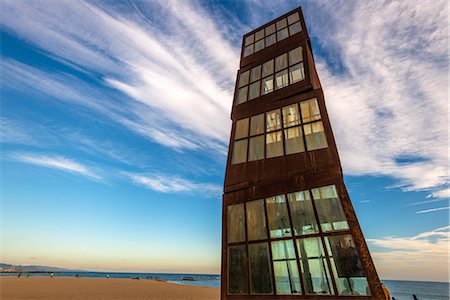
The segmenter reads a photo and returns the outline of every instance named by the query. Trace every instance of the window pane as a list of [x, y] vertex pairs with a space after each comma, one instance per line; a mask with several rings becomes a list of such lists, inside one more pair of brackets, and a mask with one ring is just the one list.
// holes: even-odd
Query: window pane
[[233, 151], [232, 162], [230, 163], [234, 164], [246, 162], [247, 152], [247, 147], [248, 141], [246, 138], [245, 140], [235, 141], [234, 144]]
[[303, 61], [302, 51], [302, 47], [299, 47], [294, 49], [289, 52], [289, 65], [291, 66], [300, 62]]
[[252, 161], [257, 160], [264, 159], [264, 135], [261, 135], [256, 137], [250, 138], [249, 149], [249, 156], [248, 161]]
[[325, 148], [328, 146], [327, 143], [326, 136], [324, 130], [323, 125], [321, 121], [317, 122], [316, 122], [304, 125], [305, 138], [308, 151], [309, 150], [313, 150]]
[[239, 79], [239, 87], [241, 87], [248, 84], [249, 82], [249, 76], [250, 72], [248, 71], [241, 73]]
[[245, 46], [247, 46], [253, 43], [254, 41], [254, 36], [253, 34], [245, 38]]
[[276, 23], [277, 30], [281, 30], [279, 29], [286, 27], [287, 25], [286, 19], [284, 18], [279, 21], [277, 22]]
[[349, 229], [345, 214], [342, 207], [340, 200], [338, 197], [335, 186], [331, 185], [317, 188], [311, 190], [321, 226], [324, 232], [343, 230]]
[[228, 248], [228, 294], [247, 294], [248, 290], [247, 283], [247, 269], [246, 246], [233, 246]]
[[357, 251], [356, 246], [351, 235], [340, 235], [325, 238], [327, 249], [330, 259], [339, 295], [371, 295], [367, 280]]
[[294, 193], [288, 194], [289, 205], [291, 213], [292, 220], [294, 228], [295, 235], [301, 235], [318, 233], [319, 231], [310, 196], [309, 191], [302, 191]]
[[253, 116], [251, 117], [250, 126], [250, 134], [251, 136], [264, 133], [264, 114], [258, 114], [260, 115]]
[[301, 23], [299, 22], [295, 23], [293, 25], [289, 26], [289, 31], [291, 36], [301, 31], [302, 31]]
[[273, 25], [270, 25], [265, 28], [265, 32], [266, 36], [268, 36], [274, 33], [275, 33], [275, 24], [271, 24]]
[[302, 118], [304, 123], [316, 120], [320, 120], [321, 118], [320, 111], [316, 97], [312, 99], [308, 100], [300, 103], [301, 107]]
[[254, 82], [255, 80], [259, 80], [261, 77], [261, 66], [256, 66], [258, 67], [255, 67], [251, 69], [250, 78], [250, 82]]
[[276, 34], [274, 34], [276, 33], [272, 34], [267, 37], [266, 37], [265, 41], [266, 47], [267, 47], [274, 44], [276, 41]]
[[272, 243], [272, 254], [273, 258], [275, 282], [276, 290], [276, 294], [301, 294], [301, 289], [298, 269], [296, 259], [293, 241], [291, 239], [286, 241], [280, 241]]
[[249, 244], [248, 248], [249, 252], [250, 270], [251, 294], [272, 294], [272, 286], [271, 273], [269, 252], [267, 243], [259, 243], [257, 244]]
[[267, 231], [265, 215], [264, 200], [260, 199], [262, 200], [251, 201], [246, 204], [247, 220], [247, 224], [248, 240], [252, 240], [267, 239]]
[[292, 84], [300, 81], [305, 79], [303, 63], [300, 63], [289, 68], [290, 85], [291, 84]]
[[288, 28], [285, 28], [277, 32], [277, 41], [280, 41], [288, 37]]
[[245, 241], [244, 213], [244, 204], [237, 204], [235, 205], [229, 205], [227, 214], [228, 216], [227, 222], [228, 228], [227, 239], [228, 243], [239, 242]]
[[317, 294], [321, 295], [326, 294], [332, 294], [332, 285], [327, 263], [320, 238], [307, 238], [297, 240], [297, 244], [298, 254], [300, 258], [302, 272], [306, 294]]
[[275, 81], [276, 85], [275, 88], [278, 89], [285, 87], [288, 85], [288, 72], [287, 70], [283, 70], [283, 71], [276, 73]]
[[306, 151], [305, 150], [301, 128], [300, 126], [296, 127], [290, 128], [284, 131], [285, 135], [285, 143], [286, 155], [291, 154], [298, 153]]
[[263, 49], [264, 47], [264, 39], [260, 40], [255, 43], [255, 50], [253, 51], [257, 52]]
[[264, 33], [264, 28], [259, 31], [255, 33], [255, 40], [257, 41], [263, 38], [264, 38], [265, 34]]
[[271, 60], [263, 64], [262, 69], [262, 76], [265, 77], [269, 75], [272, 75], [274, 71], [274, 60]]
[[273, 91], [273, 76], [268, 76], [270, 77], [267, 77], [262, 80], [261, 91], [261, 95], [264, 95], [269, 93]]
[[238, 90], [237, 100], [237, 104], [239, 104], [243, 103], [247, 101], [247, 98], [248, 86], [243, 87]]
[[255, 98], [259, 97], [260, 93], [260, 81], [258, 81], [251, 84], [250, 83], [249, 93], [249, 97], [248, 95], [249, 100], [251, 100]]
[[301, 124], [300, 123], [300, 115], [299, 113], [298, 104], [291, 104], [293, 105], [286, 106], [282, 108], [283, 116], [283, 123], [284, 127], [288, 127]]
[[266, 130], [267, 132], [275, 130], [281, 129], [281, 113], [280, 109], [277, 109], [266, 113]]
[[266, 134], [266, 158], [278, 157], [283, 155], [283, 154], [282, 131], [277, 131], [279, 132], [274, 132]]
[[288, 24], [290, 25], [298, 21], [299, 21], [299, 16], [298, 12], [296, 12], [287, 17]]
[[275, 71], [279, 71], [283, 69], [287, 68], [288, 64], [287, 63], [287, 53], [286, 53], [277, 57], [276, 56], [275, 63]]
[[291, 230], [288, 215], [285, 196], [284, 195], [274, 196], [275, 197], [266, 198], [266, 203], [268, 220], [269, 224], [270, 236], [271, 238], [275, 238], [291, 236]]
[[250, 45], [245, 47], [244, 50], [244, 54], [243, 56], [245, 57], [251, 55], [253, 52], [253, 44]]
[[249, 122], [249, 118], [247, 118], [243, 119], [237, 120], [236, 125], [235, 140], [238, 139], [240, 139], [248, 136], [248, 130]]

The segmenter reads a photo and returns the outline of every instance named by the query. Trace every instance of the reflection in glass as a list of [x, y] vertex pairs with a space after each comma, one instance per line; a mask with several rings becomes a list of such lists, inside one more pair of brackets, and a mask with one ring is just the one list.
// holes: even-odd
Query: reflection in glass
[[245, 38], [245, 46], [247, 46], [253, 43], [254, 43], [254, 36], [253, 34]]
[[299, 21], [299, 16], [298, 12], [296, 12], [287, 17], [288, 24], [290, 25], [294, 23], [295, 22]]
[[268, 133], [266, 135], [266, 157], [269, 158], [281, 156], [283, 155], [283, 149], [282, 134], [281, 130], [276, 132]]
[[237, 104], [239, 104], [243, 103], [247, 101], [247, 98], [248, 86], [243, 87], [238, 90], [237, 100]]
[[267, 231], [265, 215], [264, 200], [259, 200], [251, 201], [246, 203], [247, 223], [248, 240], [252, 240], [267, 239]]
[[294, 230], [295, 235], [302, 235], [319, 233], [319, 231], [310, 196], [309, 191], [305, 190], [307, 191], [302, 191], [288, 194], [288, 198], [289, 204]]
[[244, 118], [237, 121], [236, 124], [235, 140], [238, 139], [240, 139], [248, 136], [248, 132], [249, 120], [248, 118]]
[[332, 294], [332, 284], [328, 267], [322, 244], [320, 238], [297, 239], [297, 249], [301, 264], [301, 267], [306, 294], [318, 294], [322, 295], [327, 294]]
[[274, 130], [281, 129], [281, 116], [280, 109], [277, 109], [266, 113], [266, 128], [267, 132], [273, 131]]
[[252, 136], [264, 133], [264, 114], [260, 114], [251, 117], [250, 126], [250, 136]]
[[278, 30], [279, 30], [287, 26], [287, 23], [285, 18], [282, 19], [276, 22], [277, 31]]
[[257, 160], [264, 159], [264, 135], [254, 137], [250, 138], [249, 147], [248, 161], [253, 161]]
[[270, 236], [271, 238], [275, 238], [291, 236], [291, 230], [288, 215], [285, 196], [284, 195], [274, 196], [275, 197], [266, 198], [267, 216], [268, 216]]
[[255, 40], [257, 41], [263, 38], [265, 34], [264, 33], [264, 29], [261, 29], [261, 30], [255, 33]]
[[246, 71], [246, 72], [241, 73], [239, 77], [239, 87], [241, 87], [248, 84], [249, 82], [249, 75], [250, 71]]
[[275, 33], [275, 24], [274, 24], [267, 26], [265, 29], [265, 35], [268, 36], [274, 33]]
[[227, 221], [228, 227], [227, 239], [228, 243], [241, 242], [245, 241], [244, 212], [244, 204], [237, 204], [235, 205], [229, 205], [227, 212], [228, 217]]
[[320, 112], [317, 100], [318, 99], [315, 98], [308, 100], [300, 103], [301, 107], [302, 118], [304, 123], [307, 122], [315, 121], [316, 120], [320, 120], [321, 118]]
[[250, 82], [254, 82], [255, 80], [259, 80], [261, 77], [261, 66], [256, 66], [258, 67], [255, 67], [251, 69], [250, 78]]
[[289, 128], [284, 130], [285, 136], [285, 147], [286, 155], [290, 154], [299, 153], [305, 151], [302, 132], [300, 126], [296, 126], [298, 127]]
[[285, 128], [300, 124], [300, 116], [298, 106], [298, 104], [291, 104], [293, 105], [286, 106], [282, 108], [283, 118], [283, 124]]
[[257, 52], [263, 49], [264, 47], [264, 39], [260, 40], [255, 43], [255, 50], [253, 51]]
[[246, 246], [232, 246], [228, 248], [228, 294], [247, 294], [248, 290], [247, 283], [247, 269]]
[[277, 31], [277, 41], [280, 41], [288, 37], [288, 28], [285, 28], [279, 31]]
[[290, 85], [291, 84], [292, 84], [300, 81], [305, 79], [305, 77], [303, 63], [300, 63], [289, 68]]
[[348, 235], [331, 236], [325, 238], [327, 249], [338, 290], [339, 295], [371, 295], [367, 280], [354, 242], [352, 236], [347, 234]]
[[246, 162], [247, 152], [247, 148], [248, 140], [246, 139], [238, 141], [236, 141], [234, 143], [233, 151], [232, 162], [230, 163], [234, 164]]
[[253, 82], [255, 83], [250, 84], [249, 93], [249, 100], [251, 100], [255, 98], [259, 97], [260, 87], [260, 81]]
[[269, 46], [275, 44], [276, 40], [276, 34], [274, 34], [276, 33], [272, 34], [266, 37], [265, 42], [267, 48]]
[[304, 129], [305, 137], [307, 148], [309, 150], [314, 150], [318, 149], [327, 148], [328, 147], [326, 137], [324, 130], [323, 125], [321, 121], [317, 122], [311, 123], [304, 125]]
[[267, 243], [259, 243], [257, 244], [250, 244], [248, 245], [250, 268], [250, 290], [251, 294], [272, 294], [272, 286], [271, 273], [269, 251]]
[[288, 84], [288, 71], [287, 69], [277, 73], [275, 76], [275, 82], [276, 84], [275, 89], [279, 89], [287, 86]]
[[267, 94], [273, 91], [273, 76], [268, 76], [270, 77], [267, 77], [262, 80], [261, 93], [263, 95]]
[[289, 52], [289, 65], [291, 66], [300, 62], [303, 61], [302, 52], [302, 47], [298, 47], [290, 51]]
[[286, 240], [282, 241], [272, 242], [272, 251], [274, 270], [276, 294], [280, 295], [287, 294], [301, 294], [301, 289], [298, 268], [297, 264], [296, 259], [293, 240]]
[[279, 71], [283, 69], [287, 68], [288, 65], [287, 60], [287, 53], [284, 54], [279, 56], [275, 58], [275, 71]]
[[265, 77], [265, 76], [273, 74], [274, 70], [274, 60], [271, 60], [263, 64], [262, 69], [262, 76]]
[[290, 26], [289, 27], [290, 34], [291, 36], [301, 31], [302, 31], [301, 23], [299, 22], [297, 22]]
[[345, 214], [342, 207], [340, 200], [338, 197], [335, 186], [332, 185], [322, 187], [313, 189], [311, 189], [314, 201], [317, 211], [319, 220], [321, 227], [324, 232], [343, 230], [349, 229]]
[[245, 47], [244, 50], [244, 54], [243, 56], [245, 57], [251, 55], [253, 52], [253, 44], [250, 45]]

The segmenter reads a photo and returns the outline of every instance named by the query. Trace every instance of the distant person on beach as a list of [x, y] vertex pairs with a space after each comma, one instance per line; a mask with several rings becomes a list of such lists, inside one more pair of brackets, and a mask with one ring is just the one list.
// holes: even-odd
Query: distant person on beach
[[108, 275], [107, 273], [106, 278], [109, 279], [109, 274]]
[[20, 278], [21, 277], [21, 273], [19, 273], [17, 277]]
[[53, 271], [50, 275], [52, 279], [54, 275], [54, 274]]

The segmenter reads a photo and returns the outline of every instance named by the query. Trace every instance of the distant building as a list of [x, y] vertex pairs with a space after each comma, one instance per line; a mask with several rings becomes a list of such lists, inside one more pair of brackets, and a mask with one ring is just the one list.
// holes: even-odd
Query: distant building
[[223, 217], [222, 276], [221, 299], [316, 299], [320, 298], [337, 299], [329, 295], [340, 295], [339, 299], [374, 299], [383, 299], [383, 294], [379, 279], [344, 184], [341, 166], [325, 104], [323, 92], [316, 70], [310, 42], [301, 9], [298, 8], [274, 20], [244, 36], [231, 118], [233, 122], [225, 179], [223, 199]]

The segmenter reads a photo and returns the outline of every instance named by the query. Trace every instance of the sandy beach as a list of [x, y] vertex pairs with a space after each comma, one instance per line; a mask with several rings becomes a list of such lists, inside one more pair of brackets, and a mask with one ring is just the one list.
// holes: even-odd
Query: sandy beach
[[38, 299], [54, 300], [77, 299], [165, 299], [173, 299], [212, 300], [220, 298], [220, 290], [216, 288], [202, 287], [174, 284], [161, 281], [151, 280], [113, 279], [97, 278], [39, 277], [20, 278], [7, 276], [0, 276], [0, 297], [2, 300], [23, 299], [31, 300]]

